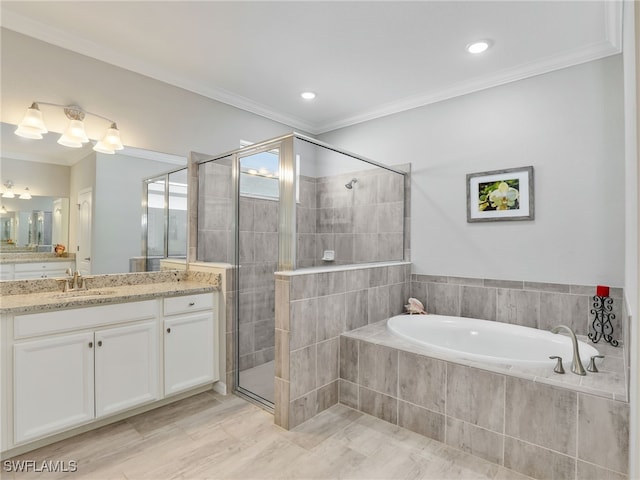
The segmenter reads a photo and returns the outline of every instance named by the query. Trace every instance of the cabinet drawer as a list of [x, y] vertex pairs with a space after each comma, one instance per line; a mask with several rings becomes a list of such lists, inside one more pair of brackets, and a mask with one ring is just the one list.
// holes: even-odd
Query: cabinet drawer
[[80, 329], [93, 328], [98, 326], [149, 319], [157, 317], [158, 305], [156, 300], [145, 301], [63, 310], [41, 313], [21, 315], [16, 316], [14, 320], [14, 335], [15, 339], [46, 334]]
[[214, 302], [212, 293], [207, 293], [203, 294], [199, 294], [166, 298], [164, 300], [164, 315], [171, 315], [185, 313], [202, 310], [212, 309]]

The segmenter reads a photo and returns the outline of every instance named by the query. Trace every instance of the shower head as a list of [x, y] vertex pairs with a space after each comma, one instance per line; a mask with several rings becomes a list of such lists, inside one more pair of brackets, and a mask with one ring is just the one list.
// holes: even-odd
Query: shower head
[[353, 188], [353, 184], [357, 183], [357, 179], [355, 178], [354, 177], [351, 181], [346, 184], [345, 183], [345, 187], [348, 189], [352, 189]]

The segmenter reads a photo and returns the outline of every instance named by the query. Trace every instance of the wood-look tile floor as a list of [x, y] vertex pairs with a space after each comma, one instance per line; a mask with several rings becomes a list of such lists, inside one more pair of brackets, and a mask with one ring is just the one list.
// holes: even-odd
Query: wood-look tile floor
[[1, 470], [1, 479], [93, 479], [97, 480], [176, 479], [468, 479], [524, 480], [529, 478], [401, 428], [341, 405], [334, 406], [292, 431], [286, 431], [274, 425], [271, 414], [236, 396], [206, 392], [195, 396], [16, 457], [10, 460], [32, 460], [38, 464], [48, 461], [77, 462], [77, 471], [72, 473], [18, 473]]

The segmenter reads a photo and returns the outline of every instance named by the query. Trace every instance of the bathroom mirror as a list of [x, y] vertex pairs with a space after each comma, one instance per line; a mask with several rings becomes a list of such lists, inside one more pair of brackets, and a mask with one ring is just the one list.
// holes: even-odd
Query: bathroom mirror
[[68, 245], [69, 199], [64, 197], [34, 196], [30, 199], [13, 199], [3, 198], [0, 213], [0, 253], [4, 254], [13, 253], [42, 252], [51, 252], [54, 245], [59, 244]]
[[[41, 215], [43, 230], [33, 229], [32, 238], [49, 239], [43, 228], [49, 223], [64, 231], [63, 241], [55, 241], [53, 229], [51, 233], [51, 244], [62, 243], [67, 246], [67, 252], [76, 253], [80, 230], [78, 205], [87, 203], [80, 200], [80, 194], [89, 199], [88, 210], [91, 214], [89, 223], [91, 238], [82, 256], [87, 268], [86, 272], [92, 274], [125, 273], [130, 272], [130, 258], [140, 257], [142, 250], [142, 236], [141, 213], [143, 209], [143, 179], [187, 166], [186, 158], [173, 155], [126, 147], [114, 155], [102, 154], [93, 151], [91, 142], [79, 149], [65, 147], [57, 144], [58, 133], [52, 132], [45, 134], [43, 140], [29, 140], [14, 135], [15, 125], [1, 123], [2, 150], [0, 163], [2, 184], [10, 179], [23, 190], [27, 184], [35, 200], [63, 203], [59, 221], [55, 216], [56, 207], [17, 209], [6, 207], [7, 213], [0, 216], [1, 237], [3, 241], [16, 233], [16, 215], [8, 212], [39, 211], [52, 213]], [[68, 214], [63, 215], [65, 201]], [[17, 195], [14, 201], [26, 202], [30, 200], [18, 200]], [[180, 237], [180, 232], [175, 232], [174, 237]]]

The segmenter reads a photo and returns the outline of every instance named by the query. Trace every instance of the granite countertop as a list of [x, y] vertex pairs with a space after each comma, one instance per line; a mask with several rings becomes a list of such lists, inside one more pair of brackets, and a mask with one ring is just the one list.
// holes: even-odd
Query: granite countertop
[[[4, 291], [0, 300], [0, 314], [18, 314], [35, 313], [66, 309], [137, 301], [169, 296], [176, 296], [214, 292], [220, 288], [220, 279], [218, 275], [198, 273], [190, 276], [187, 272], [157, 272], [157, 275], [147, 273], [86, 277], [88, 289], [63, 293], [55, 281], [32, 281], [1, 282], [15, 284], [13, 289]], [[36, 288], [38, 284], [46, 286], [48, 290], [40, 290]]]
[[57, 256], [52, 253], [17, 253], [0, 253], [0, 264], [30, 263], [53, 262], [66, 262], [75, 261], [75, 254], [65, 254], [62, 256]]

